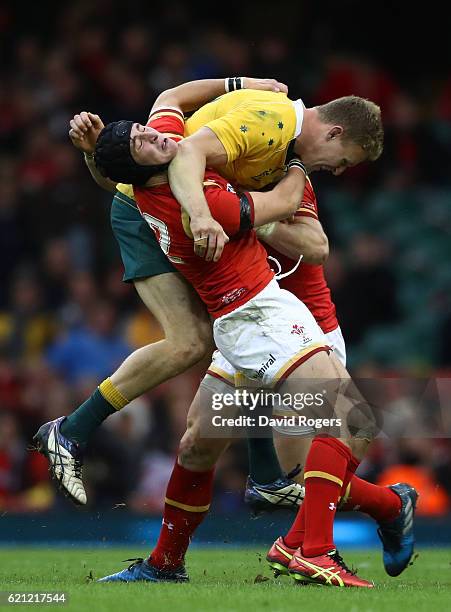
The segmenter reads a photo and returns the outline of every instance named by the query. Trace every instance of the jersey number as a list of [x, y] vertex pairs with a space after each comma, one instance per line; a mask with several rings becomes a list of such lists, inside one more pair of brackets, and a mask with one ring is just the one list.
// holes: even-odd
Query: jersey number
[[147, 213], [143, 213], [144, 218], [154, 232], [165, 255], [169, 255], [170, 243], [170, 237], [167, 225], [161, 220]]

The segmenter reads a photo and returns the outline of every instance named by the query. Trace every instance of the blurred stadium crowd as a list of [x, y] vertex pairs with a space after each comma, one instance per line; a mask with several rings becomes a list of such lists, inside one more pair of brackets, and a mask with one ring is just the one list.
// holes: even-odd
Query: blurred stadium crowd
[[[41, 423], [72, 411], [135, 348], [162, 337], [160, 328], [141, 304], [132, 286], [122, 283], [122, 263], [109, 224], [109, 196], [92, 182], [79, 152], [73, 148], [67, 135], [69, 119], [82, 109], [98, 113], [105, 122], [125, 118], [144, 120], [158, 92], [192, 79], [240, 75], [277, 78], [288, 84], [291, 98], [302, 97], [307, 107], [350, 93], [370, 98], [381, 105], [386, 129], [386, 149], [380, 161], [350, 170], [343, 177], [313, 176], [323, 223], [330, 240], [331, 254], [326, 269], [347, 346], [351, 372], [359, 376], [446, 376], [451, 365], [451, 214], [451, 77], [445, 70], [402, 71], [370, 51], [358, 53], [335, 40], [318, 14], [309, 36], [299, 38], [293, 20], [280, 35], [262, 27], [250, 4], [240, 22], [215, 19], [214, 8], [209, 21], [200, 19], [198, 9], [169, 1], [156, 17], [154, 8], [103, 0], [98, 2], [46, 3], [22, 13], [11, 2], [2, 3], [0, 13], [0, 512], [51, 508], [60, 503], [48, 481], [46, 460], [26, 448]], [[188, 407], [206, 362], [143, 397], [106, 422], [91, 445], [85, 469], [89, 498], [100, 507], [122, 502], [140, 512], [159, 512]], [[431, 515], [447, 512], [451, 502], [451, 446], [449, 440], [417, 438], [377, 443], [359, 473], [381, 483], [409, 479], [423, 491], [419, 511]], [[218, 469], [216, 505], [224, 511], [241, 507], [247, 460], [245, 445], [240, 442], [227, 453]], [[300, 4], [296, 18], [308, 26], [309, 2]]]

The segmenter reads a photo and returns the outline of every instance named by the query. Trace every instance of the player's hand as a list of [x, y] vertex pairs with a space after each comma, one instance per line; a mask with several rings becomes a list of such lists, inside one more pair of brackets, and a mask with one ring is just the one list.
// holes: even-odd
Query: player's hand
[[104, 126], [103, 122], [98, 115], [84, 111], [83, 110], [80, 114], [76, 114], [70, 122], [69, 136], [74, 146], [84, 153], [91, 154], [94, 152], [98, 136]]
[[259, 78], [243, 77], [243, 88], [248, 89], [261, 90], [277, 92], [282, 92], [288, 95], [288, 88], [285, 84], [278, 81], [274, 79], [263, 79]]
[[225, 245], [229, 240], [221, 225], [210, 216], [208, 217], [199, 217], [190, 220], [190, 227], [193, 235], [194, 243], [194, 250], [195, 254], [209, 261], [218, 261], [222, 254]]

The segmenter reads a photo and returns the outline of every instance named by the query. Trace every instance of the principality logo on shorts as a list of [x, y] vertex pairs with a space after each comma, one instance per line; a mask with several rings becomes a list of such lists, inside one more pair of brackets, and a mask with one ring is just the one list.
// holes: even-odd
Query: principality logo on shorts
[[301, 336], [300, 340], [304, 347], [305, 346], [311, 342], [312, 338], [306, 333], [305, 332], [305, 327], [301, 325], [295, 324], [293, 324], [291, 332], [291, 334], [293, 334]]
[[224, 304], [229, 304], [231, 303], [243, 295], [247, 292], [246, 288], [243, 287], [238, 289], [234, 289], [230, 291], [223, 296], [222, 295], [221, 302]]
[[264, 374], [269, 368], [276, 360], [276, 358], [270, 353], [268, 358], [267, 361], [263, 362], [263, 363], [260, 369], [256, 372], [256, 376], [261, 379], [262, 379]]

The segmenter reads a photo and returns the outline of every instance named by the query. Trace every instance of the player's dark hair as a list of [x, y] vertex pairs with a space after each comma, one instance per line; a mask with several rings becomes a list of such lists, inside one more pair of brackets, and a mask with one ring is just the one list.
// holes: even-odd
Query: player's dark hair
[[130, 151], [130, 135], [134, 121], [121, 120], [107, 124], [102, 130], [99, 135], [97, 141], [94, 154], [94, 158], [96, 166], [102, 175], [116, 182], [120, 182], [128, 184], [143, 185], [153, 176], [160, 173], [168, 168], [169, 163], [154, 165], [142, 165], [137, 163], [133, 158]]

